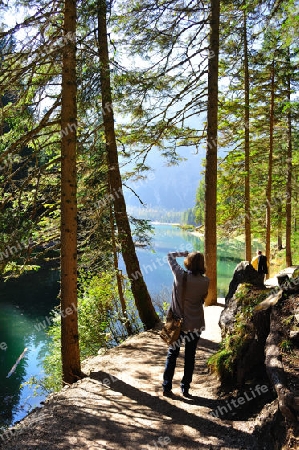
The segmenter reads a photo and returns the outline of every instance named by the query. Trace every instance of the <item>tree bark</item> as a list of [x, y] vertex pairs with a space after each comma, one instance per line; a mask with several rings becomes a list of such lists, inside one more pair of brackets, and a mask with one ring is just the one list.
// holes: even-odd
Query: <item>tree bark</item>
[[66, 39], [63, 49], [61, 122], [61, 317], [61, 341], [62, 361], [63, 381], [70, 384], [76, 382], [82, 375], [80, 364], [77, 306], [77, 197], [76, 188], [77, 184], [76, 157], [77, 138], [76, 134], [77, 124], [77, 115], [76, 96], [77, 92], [76, 77], [76, 44], [74, 39], [76, 28], [76, 0], [65, 0], [64, 13], [64, 36], [72, 36], [72, 39]]
[[210, 25], [210, 35], [208, 73], [208, 100], [207, 123], [207, 149], [206, 160], [205, 183], [205, 260], [207, 271], [207, 275], [210, 280], [209, 291], [205, 301], [205, 305], [212, 305], [217, 303], [217, 216], [216, 212], [217, 206], [217, 139], [218, 117], [218, 68], [219, 46], [219, 27], [220, 5], [220, 0], [211, 0]]
[[248, 50], [247, 33], [247, 23], [246, 0], [245, 2], [243, 14], [243, 20], [244, 28], [243, 26], [244, 42], [244, 98], [245, 102], [244, 109], [244, 121], [245, 125], [244, 130], [244, 142], [245, 164], [245, 233], [245, 259], [250, 262], [251, 260], [251, 217], [250, 194], [250, 146], [249, 135], [250, 137], [249, 120], [250, 115], [249, 112], [249, 93], [250, 89], [249, 82]]
[[113, 251], [113, 256], [114, 268], [116, 276], [118, 292], [122, 310], [123, 318], [122, 322], [123, 322], [127, 332], [129, 336], [133, 334], [132, 328], [129, 319], [127, 312], [126, 303], [123, 290], [122, 276], [119, 270], [118, 263], [118, 258], [116, 244], [115, 234], [114, 217], [113, 212], [112, 205], [110, 205], [110, 220], [111, 232], [111, 236]]
[[144, 280], [141, 272], [133, 241], [124, 198], [122, 190], [122, 183], [119, 166], [114, 124], [114, 117], [112, 105], [112, 101], [110, 75], [106, 18], [106, 4], [105, 0], [98, 0], [98, 38], [100, 65], [100, 72], [103, 118], [107, 153], [109, 182], [111, 188], [110, 197], [114, 206], [114, 211], [118, 232], [118, 238], [122, 249], [122, 253], [126, 268], [127, 273], [131, 283], [131, 287], [140, 318], [146, 329], [152, 328], [159, 320], [158, 316], [154, 308]]
[[[270, 261], [270, 252], [271, 230], [271, 212], [272, 208], [271, 204], [272, 194], [272, 184], [273, 162], [273, 142], [274, 120], [274, 112], [275, 90], [275, 62], [273, 59], [271, 67], [271, 98], [270, 102], [269, 123], [270, 123], [269, 130], [269, 145], [268, 168], [268, 178], [266, 192], [266, 254], [267, 260]], [[268, 278], [270, 274], [266, 274], [266, 278]]]
[[280, 412], [289, 420], [296, 422], [297, 420], [295, 411], [299, 411], [299, 398], [294, 396], [288, 388], [285, 374], [282, 362], [281, 351], [279, 346], [282, 340], [282, 336], [280, 331], [281, 323], [281, 317], [277, 310], [274, 307], [271, 312], [270, 321], [270, 332], [267, 338], [265, 348], [265, 363], [268, 376], [277, 394]]
[[286, 195], [286, 266], [292, 266], [291, 236], [292, 207], [291, 202], [292, 204], [292, 125], [291, 106], [290, 108], [291, 100], [291, 83], [290, 56], [288, 53], [288, 62], [287, 85], [287, 95], [289, 106], [287, 116], [287, 172]]
[[280, 250], [283, 248], [282, 241], [282, 202], [280, 198], [278, 199], [277, 200], [277, 213], [278, 217], [277, 228], [277, 249]]

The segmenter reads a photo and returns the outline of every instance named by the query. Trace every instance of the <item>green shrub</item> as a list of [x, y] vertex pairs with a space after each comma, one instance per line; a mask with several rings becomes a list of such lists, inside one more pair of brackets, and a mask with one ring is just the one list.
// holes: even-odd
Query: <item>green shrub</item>
[[[78, 325], [80, 340], [80, 349], [81, 361], [90, 356], [97, 355], [100, 349], [112, 347], [116, 345], [127, 337], [123, 314], [120, 305], [115, 274], [112, 272], [107, 272], [103, 274], [94, 276], [81, 276], [78, 297]], [[48, 348], [48, 353], [44, 360], [44, 366], [45, 376], [39, 383], [38, 388], [48, 393], [52, 391], [57, 391], [62, 387], [61, 350], [61, 317], [58, 310], [52, 312], [52, 323], [47, 332], [51, 339]], [[142, 331], [142, 324], [138, 316], [133, 300], [131, 291], [128, 286], [127, 280], [123, 279], [123, 284], [124, 294], [126, 299], [127, 313], [134, 333]]]
[[292, 353], [293, 351], [294, 346], [292, 342], [290, 340], [286, 339], [280, 343], [281, 352], [282, 351], [284, 353]]
[[244, 347], [247, 343], [247, 341], [242, 333], [228, 336], [224, 339], [222, 341], [220, 345], [220, 349], [213, 355], [208, 359], [207, 364], [211, 368], [212, 372], [216, 372], [219, 377], [222, 381], [228, 381], [233, 379], [235, 371], [235, 366], [236, 362], [242, 353]]

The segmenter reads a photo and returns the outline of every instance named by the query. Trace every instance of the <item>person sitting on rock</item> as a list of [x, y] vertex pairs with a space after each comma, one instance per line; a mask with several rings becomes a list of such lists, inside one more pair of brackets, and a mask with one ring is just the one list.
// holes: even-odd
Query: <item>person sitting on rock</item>
[[264, 276], [267, 274], [268, 274], [268, 264], [267, 257], [264, 255], [263, 255], [261, 250], [257, 250], [257, 256], [252, 259], [251, 264], [256, 271]]

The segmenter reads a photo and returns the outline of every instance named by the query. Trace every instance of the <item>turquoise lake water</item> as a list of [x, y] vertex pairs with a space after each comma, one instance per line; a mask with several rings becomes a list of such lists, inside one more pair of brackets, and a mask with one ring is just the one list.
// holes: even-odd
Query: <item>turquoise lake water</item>
[[[32, 376], [40, 380], [43, 376], [43, 358], [47, 351], [48, 338], [42, 326], [38, 331], [35, 325], [41, 323], [58, 302], [57, 297], [59, 289], [58, 283], [53, 282], [53, 272], [38, 274], [39, 282], [35, 278], [27, 281], [20, 287], [15, 283], [1, 285], [0, 294], [0, 399], [0, 429], [9, 425], [21, 419], [44, 399], [44, 396], [34, 396], [34, 388], [25, 384]], [[54, 279], [58, 278], [56, 273]]]
[[[138, 248], [137, 252], [140, 263], [142, 273], [148, 286], [148, 288], [152, 296], [156, 295], [163, 289], [167, 288], [171, 289], [173, 278], [166, 259], [167, 253], [171, 251], [199, 251], [203, 252], [204, 248], [203, 238], [195, 236], [189, 232], [181, 230], [179, 227], [165, 224], [154, 225], [155, 232], [151, 249]], [[244, 243], [236, 240], [231, 242], [220, 242], [217, 247], [218, 259], [217, 265], [218, 297], [225, 297], [236, 265], [242, 260], [244, 252]], [[178, 261], [183, 264], [183, 258], [179, 258]]]

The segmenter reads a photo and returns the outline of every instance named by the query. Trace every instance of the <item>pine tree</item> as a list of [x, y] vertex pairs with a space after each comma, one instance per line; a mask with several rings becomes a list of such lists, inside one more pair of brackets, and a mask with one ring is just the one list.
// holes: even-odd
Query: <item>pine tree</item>
[[[77, 160], [76, 152], [77, 146], [77, 90], [76, 67], [76, 43], [74, 39], [69, 39], [63, 47], [61, 104], [61, 130], [69, 130], [68, 133], [62, 133], [61, 142], [61, 308], [62, 312], [61, 319], [61, 341], [63, 382], [70, 384], [76, 382], [82, 376], [80, 360], [77, 307], [77, 172], [76, 168]], [[64, 7], [64, 36], [75, 36], [77, 19], [76, 0], [65, 0]]]
[[[104, 113], [103, 119], [104, 123], [106, 146], [108, 164], [109, 190], [112, 196], [112, 200], [114, 207], [114, 213], [118, 231], [118, 239], [120, 243], [124, 260], [126, 265], [127, 272], [131, 282], [131, 286], [137, 308], [139, 312], [140, 318], [146, 329], [152, 328], [159, 320], [154, 308], [144, 280], [141, 272], [134, 245], [122, 190], [122, 182], [119, 167], [116, 139], [114, 127], [114, 117], [113, 113], [111, 89], [107, 31], [106, 22], [106, 2], [103, 0], [98, 0], [98, 33], [101, 88], [102, 106]], [[138, 274], [137, 278], [134, 274]]]
[[207, 270], [207, 275], [210, 279], [209, 292], [205, 301], [206, 305], [212, 305], [217, 303], [217, 221], [216, 216], [217, 194], [217, 147], [218, 125], [218, 68], [219, 46], [219, 29], [220, 7], [220, 0], [211, 0], [210, 27], [210, 47], [209, 45], [210, 54], [214, 56], [209, 59], [208, 82], [207, 130], [207, 149], [205, 175], [205, 258]]

